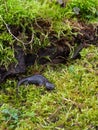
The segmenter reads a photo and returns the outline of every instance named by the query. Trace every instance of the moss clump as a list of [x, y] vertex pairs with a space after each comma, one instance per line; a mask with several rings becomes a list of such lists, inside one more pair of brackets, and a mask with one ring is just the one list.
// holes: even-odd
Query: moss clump
[[[5, 1], [1, 0], [0, 9], [0, 31], [1, 29], [0, 36], [0, 50], [2, 50], [2, 54], [0, 51], [1, 63], [0, 65], [4, 65], [7, 66], [13, 61], [14, 54], [13, 45], [17, 43], [17, 44], [21, 45], [25, 49], [27, 49], [27, 46], [23, 43], [28, 43], [32, 36], [33, 33], [34, 37], [34, 38], [31, 44], [29, 44], [29, 48], [33, 49], [32, 51], [38, 50], [40, 47], [44, 47], [50, 44], [49, 38], [50, 34], [55, 32], [55, 37], [60, 38], [60, 36], [67, 36], [71, 37], [73, 33], [72, 28], [69, 23], [70, 19], [73, 21], [74, 19], [85, 20], [89, 20], [89, 21], [93, 20], [97, 23], [97, 17], [96, 17], [98, 10], [98, 1], [96, 0], [95, 1], [91, 0], [82, 1], [80, 0], [71, 0], [66, 3], [66, 7], [62, 8], [59, 4], [57, 4], [55, 0], [51, 1], [53, 2], [47, 1], [39, 1], [33, 0], [29, 1], [9, 0]], [[5, 21], [13, 35], [20, 39], [22, 42], [17, 41], [8, 31], [4, 23], [4, 21]], [[78, 15], [77, 15], [73, 9], [73, 8], [78, 7], [80, 11]], [[42, 24], [42, 27], [39, 21], [39, 19]], [[13, 50], [10, 52], [9, 48]]]
[[[85, 129], [96, 130], [96, 127], [98, 127], [98, 50], [95, 46], [91, 46], [91, 47], [83, 49], [81, 53], [81, 59], [76, 59], [78, 60], [68, 62], [66, 65], [63, 64], [55, 66], [55, 67], [47, 65], [43, 74], [45, 76], [53, 82], [56, 86], [54, 91], [48, 92], [43, 88], [37, 88], [33, 85], [30, 85], [26, 88], [22, 85], [19, 92], [20, 97], [16, 99], [16, 88], [17, 80], [13, 79], [7, 79], [5, 83], [0, 84], [0, 129], [3, 130], [33, 130], [52, 130], [56, 129], [77, 130]], [[7, 68], [10, 63], [15, 62], [14, 51], [14, 45], [18, 45], [22, 46], [25, 51], [30, 51], [34, 52], [41, 47], [44, 47], [50, 45], [49, 37], [51, 33], [58, 39], [63, 37], [68, 37], [69, 40], [73, 40], [70, 38], [77, 35], [77, 33], [73, 32], [73, 28], [74, 24], [69, 24], [76, 20], [90, 22], [92, 21], [97, 22], [98, 8], [98, 0], [83, 0], [85, 1], [77, 0], [69, 0], [64, 8], [63, 8], [54, 0], [51, 2], [48, 0], [45, 1], [41, 0], [40, 1], [34, 0], [11, 0], [3, 1], [5, 0], [0, 0], [0, 66], [4, 66]], [[25, 43], [29, 43], [33, 33], [34, 38], [31, 44], [28, 44], [28, 48]], [[36, 69], [40, 70], [40, 66], [35, 65]], [[27, 73], [31, 72], [32, 68], [31, 66]], [[10, 34], [7, 28], [9, 28], [13, 35]], [[77, 15], [76, 9], [77, 7], [79, 11]], [[18, 42], [15, 37], [19, 39]], [[19, 42], [20, 39], [23, 42]], [[79, 29], [80, 25], [76, 30]]]
[[92, 46], [90, 47], [82, 50], [81, 54], [82, 58], [72, 62], [67, 65], [59, 65], [54, 68], [50, 66], [48, 66], [43, 74], [44, 75], [52, 82], [54, 83], [56, 87], [54, 91], [48, 92], [42, 87], [43, 88], [38, 88], [37, 89], [35, 85], [30, 85], [26, 88], [25, 89], [23, 84], [20, 88], [20, 92], [19, 93], [20, 97], [18, 100], [16, 97], [16, 90], [15, 92], [16, 81], [14, 80], [7, 80], [5, 84], [2, 85], [5, 86], [7, 95], [0, 90], [1, 94], [0, 95], [1, 108], [0, 109], [0, 127], [2, 130], [7, 129], [13, 129], [17, 130], [24, 129], [28, 130], [35, 129], [41, 129], [43, 130], [48, 129], [52, 130], [53, 129], [70, 129], [72, 130], [77, 129], [81, 130], [82, 129], [89, 129], [94, 130], [96, 127], [98, 123], [98, 118], [97, 120], [98, 114], [97, 108], [98, 106], [98, 71], [98, 50], [96, 47]]

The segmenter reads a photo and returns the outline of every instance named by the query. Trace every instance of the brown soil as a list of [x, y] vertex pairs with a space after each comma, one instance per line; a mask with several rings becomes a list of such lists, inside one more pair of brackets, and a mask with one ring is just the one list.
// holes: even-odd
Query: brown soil
[[[20, 46], [15, 43], [16, 44], [14, 48], [15, 48], [15, 58], [16, 58], [18, 62], [17, 66], [16, 63], [12, 63], [7, 70], [3, 67], [0, 67], [0, 82], [2, 82], [8, 77], [12, 75], [16, 75], [15, 76], [18, 74], [25, 73], [26, 71], [26, 67], [34, 64], [35, 62], [35, 61], [40, 64], [48, 64], [49, 62], [53, 64], [64, 63], [69, 59], [69, 55], [72, 47], [74, 47], [74, 52], [72, 58], [69, 60], [75, 59], [79, 57], [79, 53], [83, 48], [91, 45], [92, 44], [98, 46], [98, 25], [94, 24], [88, 24], [81, 22], [70, 22], [70, 26], [72, 26], [73, 27], [71, 36], [66, 35], [66, 37], [61, 35], [59, 39], [57, 38], [57, 34], [52, 30], [51, 29], [51, 24], [48, 22], [50, 21], [45, 21], [41, 19], [42, 20], [35, 21], [34, 25], [33, 26], [36, 31], [36, 37], [40, 38], [41, 42], [43, 42], [44, 38], [44, 37], [42, 34], [42, 33], [47, 34], [48, 32], [48, 37], [51, 44], [50, 46], [42, 47], [44, 48], [39, 47], [35, 53], [32, 49], [31, 50], [29, 44], [25, 46], [26, 50], [24, 53], [23, 47]], [[22, 32], [21, 28], [17, 27], [11, 27], [11, 30], [14, 35], [19, 38], [21, 37], [20, 35]], [[27, 37], [26, 41], [30, 41], [31, 37], [31, 33], [28, 27], [26, 30], [26, 34], [28, 34], [28, 39]], [[62, 32], [65, 34], [67, 34], [67, 32]], [[76, 33], [77, 33], [77, 35], [73, 35]], [[76, 44], [77, 42], [77, 46]], [[20, 33], [17, 33], [18, 32]], [[28, 51], [29, 50], [31, 51]]]

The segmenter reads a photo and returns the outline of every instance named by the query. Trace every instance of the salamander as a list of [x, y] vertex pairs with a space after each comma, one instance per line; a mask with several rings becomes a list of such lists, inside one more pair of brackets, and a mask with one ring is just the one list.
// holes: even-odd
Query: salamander
[[35, 74], [35, 75], [21, 79], [18, 83], [17, 86], [17, 93], [18, 95], [18, 90], [20, 85], [23, 84], [27, 85], [28, 84], [34, 84], [40, 86], [46, 86], [44, 87], [48, 90], [53, 90], [54, 88], [54, 84], [52, 84], [52, 83], [48, 81], [48, 79], [41, 75], [37, 74]]

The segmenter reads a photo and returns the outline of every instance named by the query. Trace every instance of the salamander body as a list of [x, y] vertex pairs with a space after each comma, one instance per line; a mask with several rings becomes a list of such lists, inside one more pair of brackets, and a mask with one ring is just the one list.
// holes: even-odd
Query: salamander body
[[36, 74], [36, 75], [31, 76], [26, 78], [21, 79], [18, 83], [17, 86], [17, 92], [18, 94], [18, 89], [21, 84], [27, 84], [25, 85], [30, 84], [34, 84], [39, 86], [43, 86], [42, 85], [46, 87], [47, 90], [53, 90], [54, 89], [54, 85], [48, 81], [49, 80], [44, 77], [44, 76]]

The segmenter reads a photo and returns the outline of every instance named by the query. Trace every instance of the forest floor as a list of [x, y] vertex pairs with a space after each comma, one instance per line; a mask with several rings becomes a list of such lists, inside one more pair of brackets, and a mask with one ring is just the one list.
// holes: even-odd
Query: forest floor
[[[16, 0], [4, 2], [5, 1], [1, 0], [0, 11], [0, 41], [0, 107], [0, 130], [98, 130], [98, 1], [93, 2], [93, 0], [87, 1], [81, 3], [81, 0], [73, 0], [70, 2], [61, 4], [56, 2], [50, 2], [46, 0], [46, 3], [42, 0], [40, 2], [31, 0], [32, 1], [26, 1], [24, 2]], [[35, 74], [40, 74], [44, 76], [48, 79], [54, 84], [55, 88], [51, 91], [47, 91], [44, 86], [40, 87], [36, 86], [32, 84], [27, 86], [23, 85], [19, 88], [19, 98], [16, 94], [16, 89], [18, 81], [24, 77], [27, 77]]]

